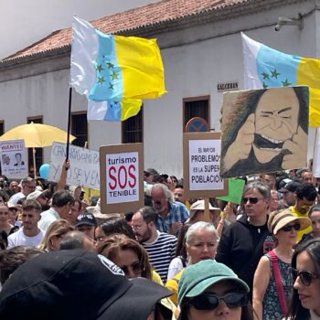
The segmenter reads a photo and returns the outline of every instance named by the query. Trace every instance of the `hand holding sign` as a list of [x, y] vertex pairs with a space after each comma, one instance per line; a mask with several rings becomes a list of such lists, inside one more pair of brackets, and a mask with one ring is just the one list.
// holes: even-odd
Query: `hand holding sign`
[[297, 132], [292, 138], [292, 140], [286, 140], [286, 141], [283, 146], [283, 149], [289, 151], [289, 154], [286, 154], [283, 159], [282, 166], [284, 168], [294, 168], [297, 161], [305, 162], [305, 156], [307, 153], [307, 145], [305, 142], [307, 139], [307, 134], [303, 131], [301, 127], [299, 125]]

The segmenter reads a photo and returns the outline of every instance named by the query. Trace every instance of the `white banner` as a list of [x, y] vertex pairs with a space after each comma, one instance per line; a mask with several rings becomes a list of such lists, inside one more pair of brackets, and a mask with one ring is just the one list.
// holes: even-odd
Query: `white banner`
[[28, 177], [28, 155], [27, 150], [24, 145], [24, 140], [13, 140], [7, 141], [0, 142], [0, 151], [1, 155], [0, 157], [2, 174], [6, 176], [11, 179], [19, 179], [23, 178]]
[[[67, 174], [67, 184], [86, 187], [99, 190], [100, 189], [99, 156], [99, 152], [71, 145], [70, 144], [69, 150], [69, 154], [70, 168]], [[59, 180], [63, 163], [66, 157], [66, 144], [56, 143], [56, 142], [52, 145], [50, 167], [48, 180], [57, 182]]]

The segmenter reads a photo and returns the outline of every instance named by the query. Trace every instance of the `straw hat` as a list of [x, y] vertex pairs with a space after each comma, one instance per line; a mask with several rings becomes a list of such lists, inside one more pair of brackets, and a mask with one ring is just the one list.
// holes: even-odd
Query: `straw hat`
[[288, 224], [292, 222], [299, 222], [300, 226], [300, 230], [302, 230], [310, 226], [311, 222], [309, 218], [307, 217], [300, 217], [294, 216], [290, 209], [282, 209], [284, 210], [279, 210], [271, 212], [269, 216], [268, 223], [268, 228], [271, 233], [275, 234], [281, 229]]

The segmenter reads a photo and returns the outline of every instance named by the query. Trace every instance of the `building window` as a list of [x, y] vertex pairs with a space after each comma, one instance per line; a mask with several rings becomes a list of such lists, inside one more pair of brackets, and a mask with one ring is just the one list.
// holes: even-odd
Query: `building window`
[[71, 143], [74, 145], [82, 147], [87, 147], [88, 137], [87, 113], [75, 113], [71, 115], [71, 133], [77, 138]]
[[[35, 148], [35, 153], [36, 167], [38, 171], [40, 167], [43, 163], [43, 149], [41, 148]], [[33, 162], [33, 148], [28, 148], [28, 155], [29, 171], [31, 176], [34, 176], [33, 171], [34, 173]], [[27, 119], [27, 123], [31, 123], [31, 122], [35, 123], [39, 123], [42, 124], [43, 122], [43, 117], [41, 116], [37, 116], [39, 117], [28, 117]]]
[[143, 106], [142, 106], [139, 113], [135, 116], [128, 119], [122, 122], [122, 143], [138, 143], [143, 142]]
[[209, 96], [205, 96], [203, 97], [187, 98], [183, 99], [184, 119], [184, 129], [189, 120], [195, 117], [200, 117], [207, 121], [208, 124], [210, 129], [209, 117], [210, 119], [209, 110], [210, 110], [209, 103]]

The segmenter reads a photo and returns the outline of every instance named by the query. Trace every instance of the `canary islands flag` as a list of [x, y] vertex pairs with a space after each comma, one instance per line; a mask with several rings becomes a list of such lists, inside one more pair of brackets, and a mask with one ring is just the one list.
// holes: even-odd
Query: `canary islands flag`
[[116, 36], [103, 33], [96, 29], [88, 22], [75, 16], [73, 22], [73, 34], [71, 56], [71, 60], [70, 83], [78, 93], [86, 95], [88, 100], [88, 119], [107, 120], [124, 120], [138, 113], [142, 104], [142, 99], [149, 98], [158, 98], [166, 92], [164, 81], [164, 71], [160, 51], [155, 39], [147, 39], [135, 37]]
[[320, 59], [316, 59], [308, 58], [286, 54], [271, 48], [250, 38], [243, 33], [241, 33], [243, 49], [244, 65], [244, 83], [245, 89], [265, 88], [304, 85], [309, 86], [310, 99], [309, 116], [309, 127], [320, 127]]

